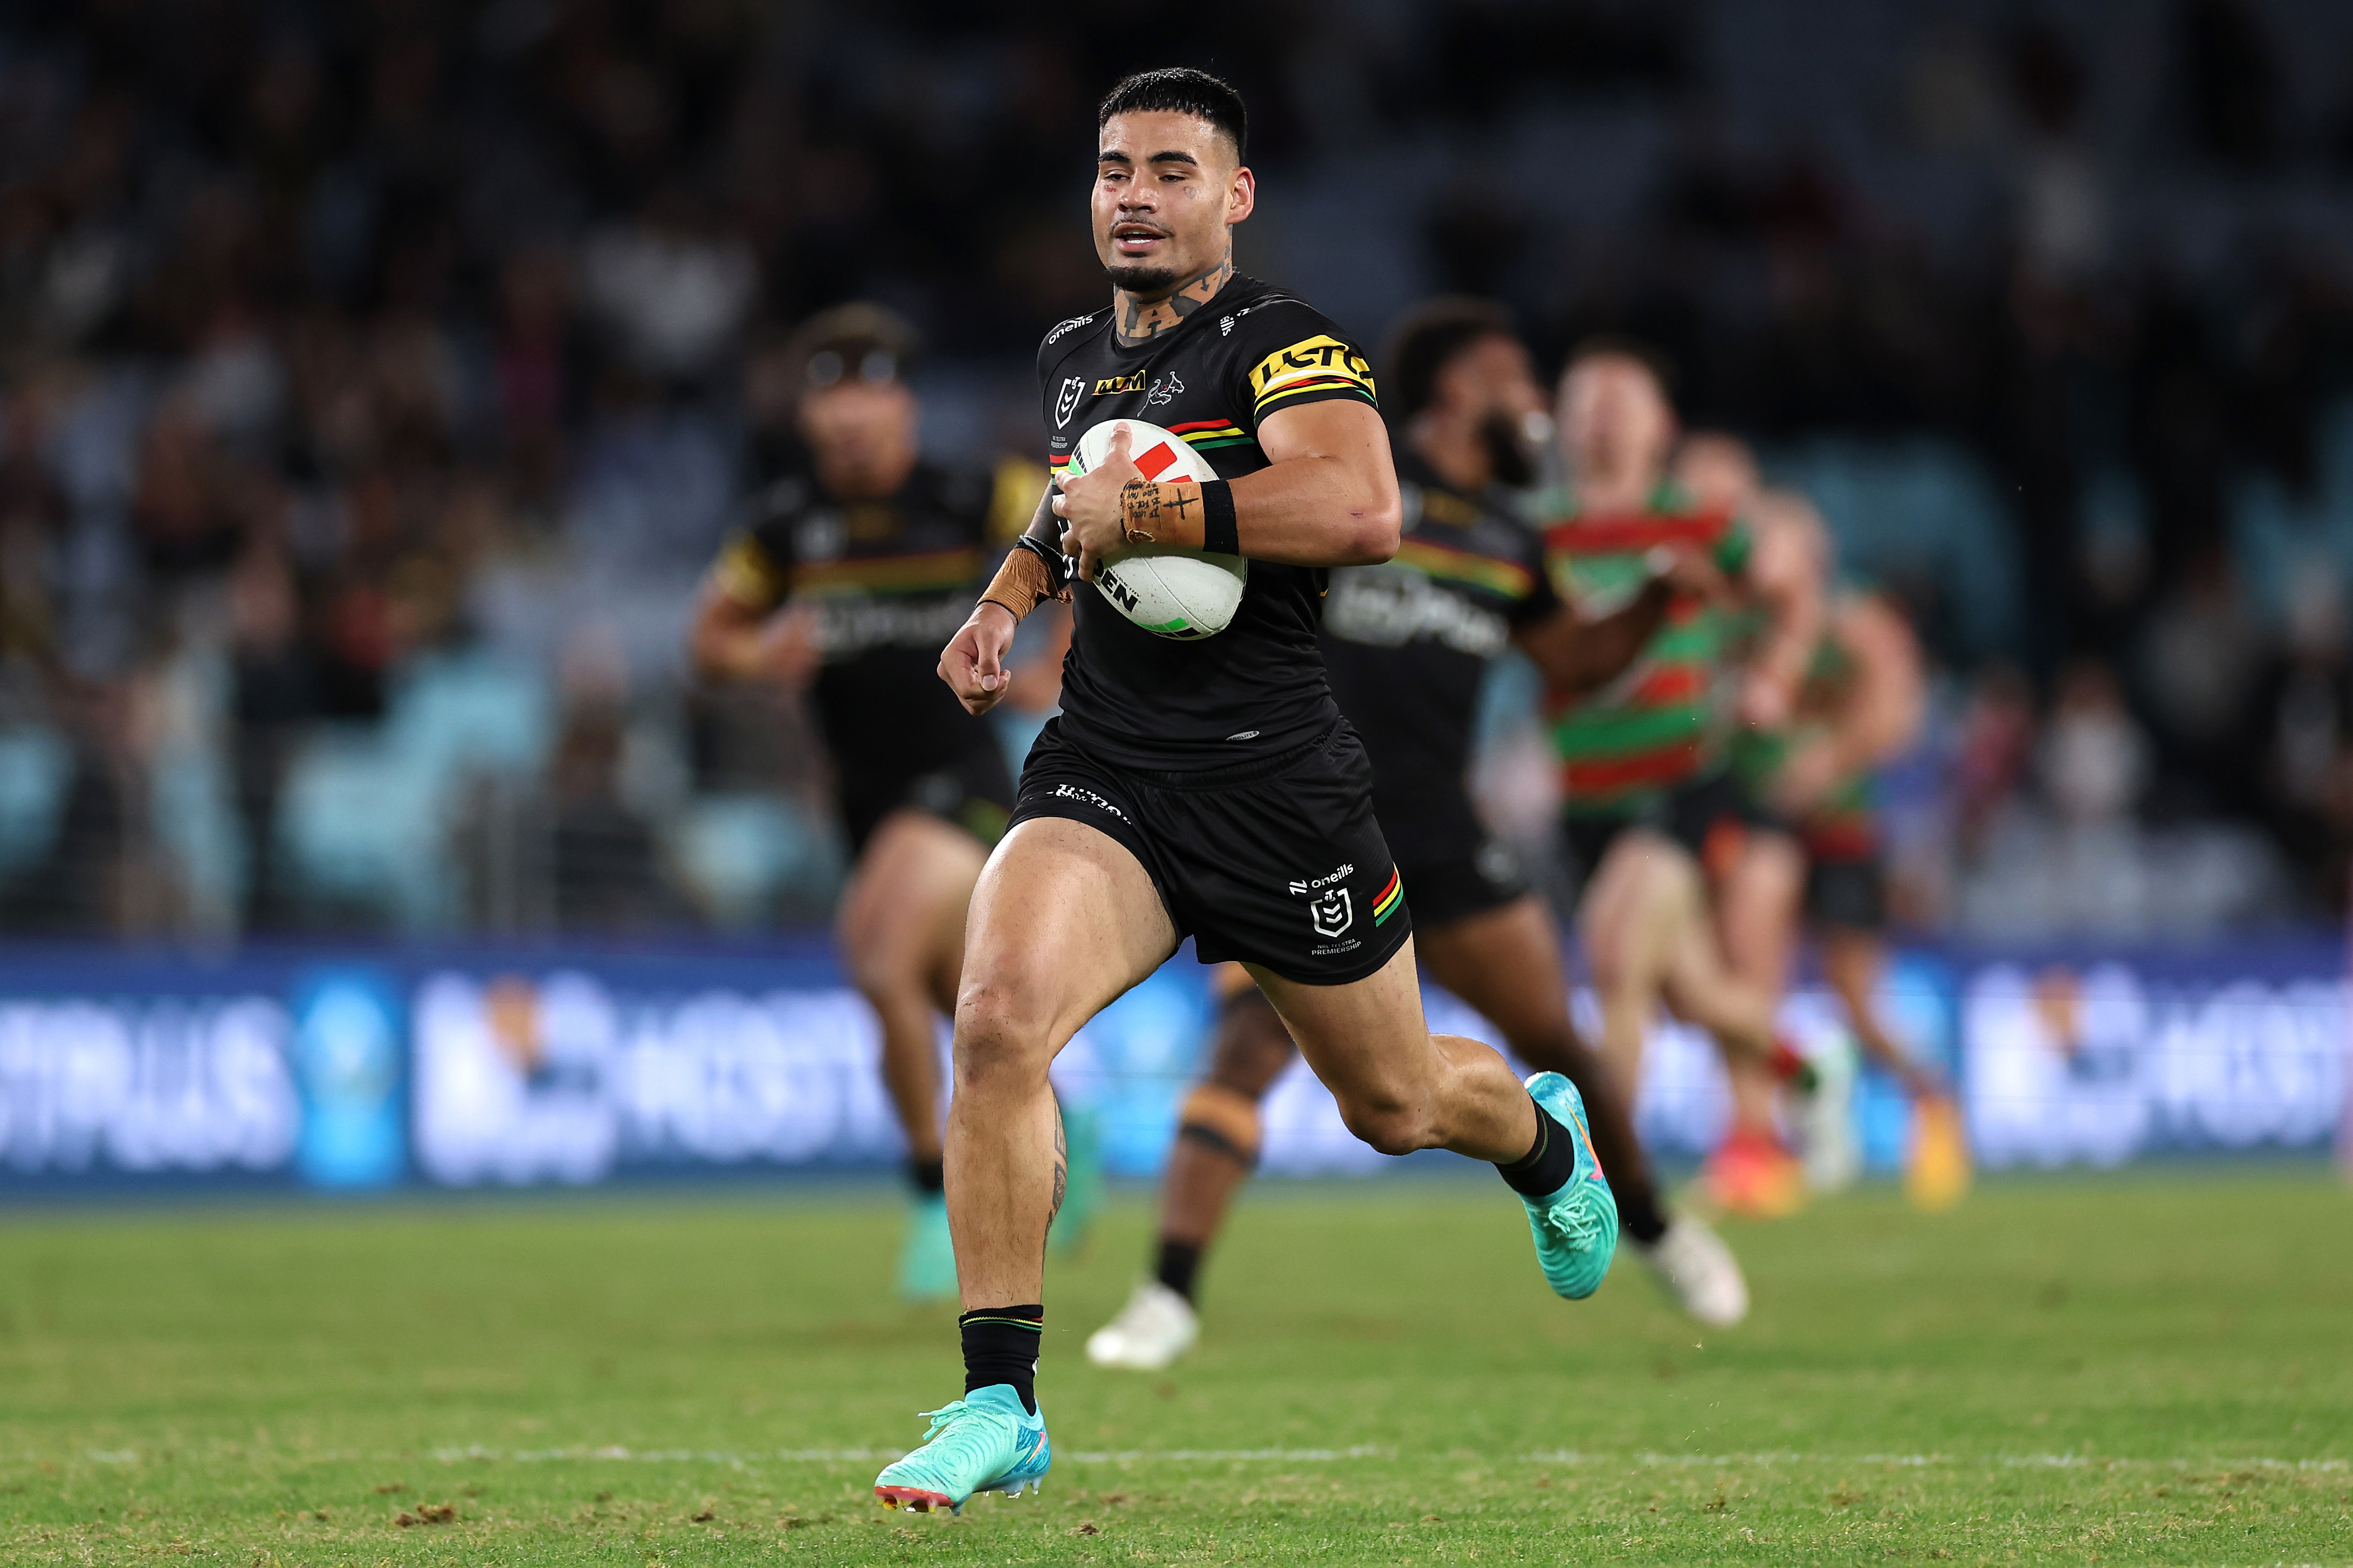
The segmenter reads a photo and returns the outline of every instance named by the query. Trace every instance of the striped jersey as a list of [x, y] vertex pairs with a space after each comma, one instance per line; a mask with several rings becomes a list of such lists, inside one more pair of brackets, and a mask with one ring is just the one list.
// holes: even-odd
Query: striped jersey
[[[1726, 611], [1689, 597], [1674, 604], [1636, 661], [1609, 687], [1553, 714], [1551, 733], [1561, 767], [1567, 810], [1577, 815], [1625, 816], [1642, 811], [1656, 794], [1716, 772], [1724, 765], [1728, 730], [1721, 703], [1734, 627]], [[1641, 590], [1651, 575], [1649, 554], [1660, 546], [1704, 549], [1728, 576], [1745, 570], [1751, 539], [1746, 525], [1734, 514], [1698, 508], [1676, 487], [1662, 485], [1641, 512], [1612, 516], [1580, 514], [1564, 491], [1540, 500], [1549, 569], [1557, 591], [1588, 618], [1612, 611]]]
[[714, 581], [731, 598], [756, 611], [771, 610], [791, 599], [811, 606], [821, 661], [811, 692], [814, 712], [838, 766], [846, 775], [929, 771], [991, 741], [984, 721], [966, 712], [935, 672], [940, 650], [962, 625], [1008, 541], [1032, 516], [1041, 481], [1033, 464], [1009, 464], [998, 471], [918, 463], [896, 494], [875, 501], [839, 502], [806, 474], [789, 474], [761, 489], [746, 504], [743, 525], [723, 548], [712, 570]]
[[1464, 494], [1449, 484], [1408, 445], [1394, 453], [1405, 510], [1402, 544], [1390, 563], [1335, 570], [1324, 616], [1323, 647], [1335, 699], [1362, 738], [1374, 766], [1377, 812], [1383, 821], [1400, 825], [1472, 821], [1466, 785], [1482, 685], [1491, 662], [1506, 648], [1514, 630], [1548, 617], [1561, 606], [1546, 573], [1543, 541], [1510, 510], [1509, 498], [1496, 490]]
[[[1844, 704], [1857, 668], [1854, 655], [1837, 636], [1841, 605], [1876, 591], [1864, 584], [1849, 582], [1835, 587], [1825, 634], [1817, 643], [1795, 703], [1795, 714], [1789, 726], [1776, 731], [1743, 731], [1732, 744], [1732, 764], [1753, 799], [1768, 799], [1776, 777], [1793, 750], [1821, 731]], [[1880, 840], [1878, 777], [1875, 770], [1861, 770], [1839, 779], [1791, 827], [1811, 858], [1826, 861], [1862, 860], [1877, 853]]]

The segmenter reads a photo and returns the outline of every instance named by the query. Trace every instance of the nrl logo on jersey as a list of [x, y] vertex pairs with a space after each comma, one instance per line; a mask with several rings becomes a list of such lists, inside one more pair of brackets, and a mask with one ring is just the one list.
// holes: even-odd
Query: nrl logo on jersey
[[1055, 421], [1058, 428], [1066, 426], [1086, 389], [1086, 381], [1081, 377], [1066, 377], [1062, 382], [1055, 406]]
[[1312, 928], [1317, 935], [1328, 938], [1337, 937], [1345, 933], [1354, 921], [1350, 890], [1344, 887], [1335, 887], [1324, 892], [1309, 905]]
[[1170, 404], [1176, 395], [1180, 395], [1186, 390], [1184, 383], [1173, 371], [1152, 383], [1147, 394], [1146, 406], [1154, 406]]

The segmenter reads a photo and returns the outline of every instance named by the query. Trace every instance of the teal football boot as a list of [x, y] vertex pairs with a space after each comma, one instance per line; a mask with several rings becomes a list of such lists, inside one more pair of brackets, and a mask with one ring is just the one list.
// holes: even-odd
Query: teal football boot
[[912, 1305], [954, 1302], [958, 1299], [958, 1279], [946, 1205], [943, 1194], [918, 1194], [911, 1204], [898, 1277], [898, 1293], [902, 1300]]
[[1563, 1298], [1581, 1300], [1599, 1289], [1613, 1260], [1620, 1229], [1618, 1208], [1593, 1150], [1579, 1091], [1568, 1079], [1556, 1072], [1542, 1072], [1526, 1079], [1525, 1087], [1537, 1103], [1577, 1139], [1575, 1173], [1563, 1188], [1543, 1199], [1523, 1196], [1540, 1266], [1551, 1288]]
[[876, 1497], [885, 1507], [927, 1512], [943, 1507], [956, 1513], [974, 1493], [995, 1490], [1016, 1497], [1026, 1488], [1037, 1490], [1050, 1466], [1051, 1449], [1040, 1410], [1034, 1415], [1026, 1411], [1012, 1385], [1000, 1384], [974, 1390], [941, 1410], [925, 1413], [931, 1422], [923, 1446], [882, 1468], [875, 1483]]

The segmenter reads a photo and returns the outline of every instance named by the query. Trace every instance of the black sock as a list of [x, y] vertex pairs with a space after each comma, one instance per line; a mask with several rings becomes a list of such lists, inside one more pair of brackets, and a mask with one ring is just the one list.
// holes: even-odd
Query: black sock
[[923, 1197], [934, 1196], [943, 1193], [944, 1185], [944, 1160], [939, 1157], [927, 1160], [911, 1158], [908, 1167], [908, 1175], [917, 1194]]
[[1564, 1188], [1576, 1173], [1577, 1134], [1532, 1100], [1537, 1120], [1536, 1136], [1528, 1152], [1515, 1163], [1497, 1164], [1499, 1173], [1509, 1187], [1528, 1197], [1546, 1198]]
[[959, 1323], [965, 1370], [965, 1392], [1001, 1384], [1013, 1385], [1028, 1413], [1036, 1414], [1034, 1382], [1042, 1333], [1042, 1305], [1024, 1305], [969, 1311], [959, 1316]]
[[1667, 1221], [1658, 1206], [1655, 1194], [1646, 1184], [1629, 1184], [1621, 1187], [1613, 1184], [1612, 1193], [1618, 1208], [1622, 1229], [1637, 1242], [1646, 1246], [1656, 1242], [1667, 1227]]
[[1160, 1240], [1156, 1273], [1160, 1284], [1189, 1301], [1193, 1300], [1195, 1279], [1201, 1258], [1201, 1250], [1199, 1247], [1164, 1237]]

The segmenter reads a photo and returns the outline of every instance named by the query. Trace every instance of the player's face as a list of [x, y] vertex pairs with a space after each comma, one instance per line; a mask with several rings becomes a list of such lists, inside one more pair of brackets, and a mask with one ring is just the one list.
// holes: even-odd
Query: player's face
[[1564, 454], [1578, 470], [1607, 473], [1654, 472], [1662, 465], [1676, 429], [1672, 413], [1653, 373], [1638, 360], [1614, 355], [1598, 355], [1574, 364], [1563, 381], [1559, 422]]
[[1724, 435], [1698, 435], [1686, 440], [1677, 454], [1673, 468], [1676, 480], [1700, 505], [1714, 510], [1736, 512], [1746, 510], [1756, 498], [1761, 482], [1754, 457], [1744, 442]]
[[807, 391], [800, 399], [798, 419], [801, 434], [822, 467], [855, 472], [889, 464], [914, 442], [920, 410], [912, 394], [896, 379], [875, 381], [845, 379], [829, 387]]
[[1229, 253], [1229, 227], [1249, 216], [1255, 190], [1250, 172], [1240, 165], [1230, 142], [1207, 121], [1187, 114], [1151, 111], [1115, 115], [1102, 127], [1097, 174], [1092, 198], [1092, 228], [1099, 258], [1116, 287], [1148, 299], [1161, 296], [1213, 268]]
[[1474, 341], [1451, 359], [1439, 375], [1439, 399], [1475, 425], [1488, 453], [1496, 480], [1512, 489], [1527, 484], [1533, 477], [1535, 452], [1544, 438], [1539, 427], [1531, 442], [1531, 423], [1540, 426], [1545, 401], [1527, 351], [1517, 340], [1502, 334], [1492, 334]]

